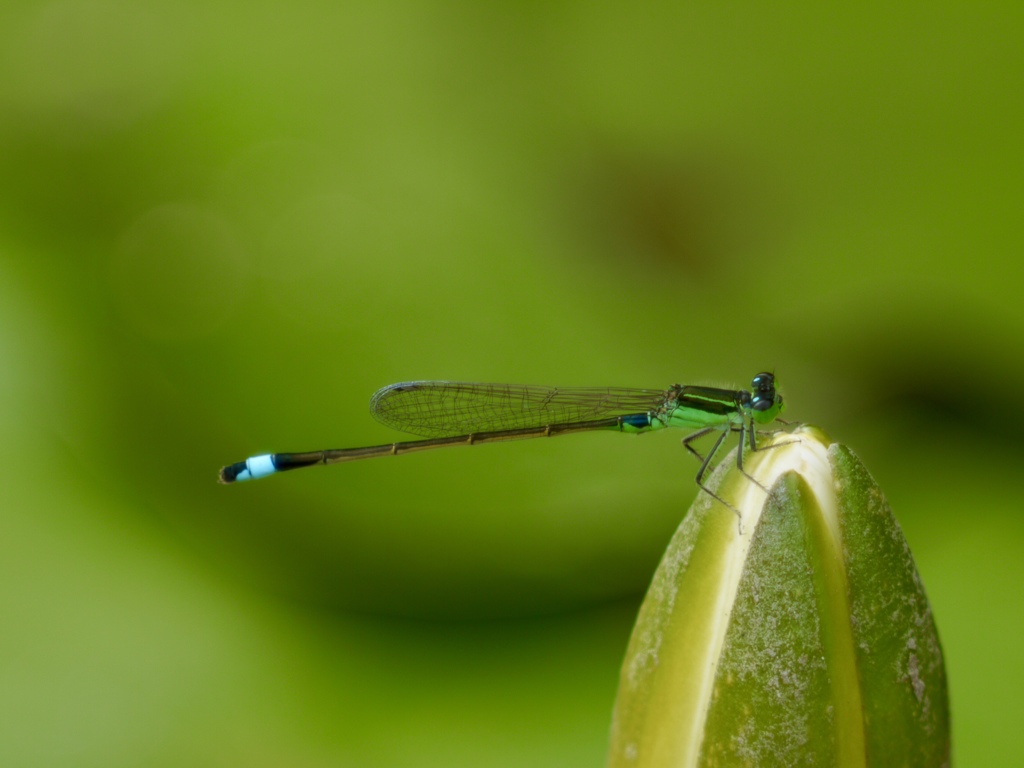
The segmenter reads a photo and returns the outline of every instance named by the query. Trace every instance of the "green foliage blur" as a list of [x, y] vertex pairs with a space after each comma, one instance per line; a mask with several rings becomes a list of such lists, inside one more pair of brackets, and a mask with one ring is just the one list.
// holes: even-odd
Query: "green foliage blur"
[[695, 465], [672, 434], [587, 434], [314, 469], [229, 488], [215, 483], [218, 467], [256, 453], [376, 444], [399, 438], [367, 415], [369, 394], [392, 381], [437, 378], [565, 385], [665, 387], [677, 381], [745, 386], [762, 369], [779, 375], [791, 419], [815, 423], [859, 454], [888, 495], [917, 558], [946, 651], [958, 764], [1016, 765], [1024, 658], [1021, 383], [1024, 379], [1022, 184], [1024, 6], [1017, 4], [696, 4], [393, 2], [362, 4], [7, 0], [0, 11], [0, 764], [11, 766], [559, 766], [602, 765], [617, 674], [638, 603], [668, 540], [693, 498]]

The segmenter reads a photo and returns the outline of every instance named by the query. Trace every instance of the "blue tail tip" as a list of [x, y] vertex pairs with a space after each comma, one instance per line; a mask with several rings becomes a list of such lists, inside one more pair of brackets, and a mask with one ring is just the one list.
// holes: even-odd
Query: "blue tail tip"
[[222, 468], [219, 473], [219, 483], [227, 484], [259, 478], [272, 474], [277, 471], [272, 454], [251, 457], [243, 462], [235, 463]]

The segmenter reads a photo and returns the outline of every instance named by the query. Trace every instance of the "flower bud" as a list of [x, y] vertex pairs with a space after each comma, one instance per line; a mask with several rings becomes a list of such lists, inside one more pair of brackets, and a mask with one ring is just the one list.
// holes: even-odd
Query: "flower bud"
[[611, 731], [608, 766], [765, 766], [769, 765], [902, 766], [949, 766], [950, 756], [948, 696], [943, 657], [932, 614], [906, 541], [884, 497], [858, 458], [815, 428], [804, 427], [768, 438], [756, 453], [745, 452], [745, 467], [756, 483], [737, 469], [734, 455], [722, 461], [708, 485], [735, 510], [701, 492], [670, 543], [641, 608], [623, 664]]

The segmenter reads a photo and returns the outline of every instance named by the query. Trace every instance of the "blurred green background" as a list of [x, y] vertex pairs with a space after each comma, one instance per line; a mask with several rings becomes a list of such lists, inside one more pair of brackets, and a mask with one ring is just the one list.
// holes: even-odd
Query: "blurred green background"
[[0, 764], [15, 766], [601, 766], [619, 665], [639, 601], [668, 539], [693, 498], [695, 464], [672, 435], [580, 435], [312, 470], [231, 488], [215, 484], [217, 468], [255, 453], [364, 445], [395, 440], [365, 409], [377, 386], [417, 378], [662, 388], [674, 382], [746, 385], [763, 368], [778, 373], [792, 418], [817, 424], [858, 452], [887, 493], [918, 560], [947, 653], [957, 763], [992, 766], [1017, 764], [1024, 566], [1020, 487], [1024, 319], [1022, 249], [1023, 7], [1018, 4], [753, 4], [433, 3], [7, 2], [0, 6], [0, 605]]

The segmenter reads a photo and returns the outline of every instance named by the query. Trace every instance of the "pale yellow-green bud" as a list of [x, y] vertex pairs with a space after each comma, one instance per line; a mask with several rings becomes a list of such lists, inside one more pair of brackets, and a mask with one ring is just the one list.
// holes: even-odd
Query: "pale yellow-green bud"
[[942, 652], [929, 605], [905, 539], [881, 491], [856, 456], [815, 429], [804, 427], [766, 440], [771, 449], [745, 454], [745, 467], [769, 493], [737, 471], [734, 456], [724, 459], [708, 485], [741, 512], [742, 526], [734, 512], [701, 492], [671, 541], [642, 606], [622, 667], [611, 732], [608, 766], [683, 768], [702, 766], [949, 766], [950, 756], [948, 696]]

